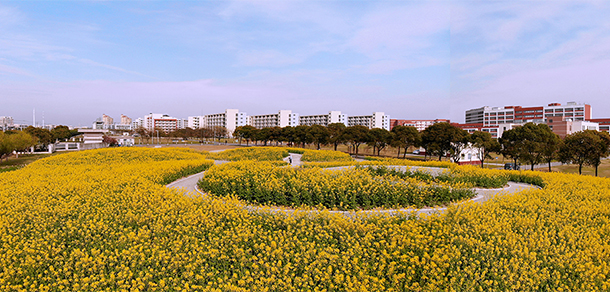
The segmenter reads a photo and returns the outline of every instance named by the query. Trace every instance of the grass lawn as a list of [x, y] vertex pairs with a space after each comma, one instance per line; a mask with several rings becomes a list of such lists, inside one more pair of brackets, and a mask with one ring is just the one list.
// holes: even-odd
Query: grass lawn
[[[560, 166], [556, 166], [552, 167], [553, 172], [578, 173], [578, 165], [562, 165]], [[606, 177], [610, 178], [610, 159], [605, 159], [599, 167], [598, 176], [602, 177]], [[588, 175], [595, 176], [595, 168], [586, 166], [583, 166], [582, 173], [584, 175]], [[549, 172], [547, 168], [536, 169], [539, 171]]]
[[52, 154], [22, 154], [17, 158], [13, 155], [8, 158], [8, 160], [2, 160], [0, 163], [0, 172], [5, 171], [14, 170], [17, 168], [19, 168], [31, 163], [39, 159], [45, 158], [56, 154], [58, 153]]

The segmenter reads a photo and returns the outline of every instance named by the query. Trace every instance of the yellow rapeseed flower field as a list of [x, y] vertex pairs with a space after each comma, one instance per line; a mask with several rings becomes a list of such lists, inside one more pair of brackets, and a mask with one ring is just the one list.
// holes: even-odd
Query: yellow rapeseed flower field
[[325, 211], [318, 213], [296, 211], [292, 213], [250, 212], [234, 199], [206, 198], [163, 187], [170, 180], [209, 168], [214, 163], [201, 153], [179, 149], [134, 149], [93, 150], [60, 155], [37, 161], [19, 170], [0, 174], [0, 291], [609, 291], [610, 284], [610, 183], [608, 179], [557, 173], [508, 172], [488, 170], [465, 169], [470, 175], [489, 176], [508, 175], [512, 177], [543, 180], [545, 188], [498, 197], [483, 204], [467, 203], [452, 207], [442, 214], [423, 217], [374, 215], [360, 216], [357, 212], [350, 217]]

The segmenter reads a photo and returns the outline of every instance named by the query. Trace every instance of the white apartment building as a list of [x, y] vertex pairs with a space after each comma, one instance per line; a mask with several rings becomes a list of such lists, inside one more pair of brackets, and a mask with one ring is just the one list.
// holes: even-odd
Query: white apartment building
[[317, 125], [328, 126], [329, 124], [336, 123], [344, 123], [347, 127], [348, 123], [347, 118], [345, 114], [343, 114], [339, 111], [331, 111], [327, 114], [319, 115], [308, 115], [299, 117], [299, 124], [302, 125], [308, 125], [306, 126]]
[[131, 125], [133, 130], [134, 129], [143, 128], [144, 126], [144, 119], [142, 118], [137, 118], [137, 119], [133, 121]]
[[189, 116], [187, 119], [187, 127], [194, 129], [197, 129], [205, 127], [206, 123], [206, 116]]
[[121, 114], [121, 123], [119, 124], [124, 125], [131, 125], [132, 123], [132, 119], [125, 115]]
[[290, 110], [281, 110], [277, 113], [264, 115], [255, 115], [249, 117], [249, 124], [258, 129], [273, 127], [282, 127], [291, 126], [293, 127], [298, 125], [299, 117], [298, 113], [294, 113]]
[[8, 116], [0, 116], [0, 127], [3, 131], [4, 130], [15, 127], [14, 126], [14, 120], [12, 117]]
[[347, 121], [349, 126], [361, 125], [370, 128], [368, 129], [376, 128], [380, 128], [385, 129], [389, 131], [390, 129], [390, 120], [389, 116], [384, 114], [384, 112], [375, 112], [371, 115], [363, 116], [349, 116]]
[[114, 122], [113, 118], [105, 114], [103, 114], [102, 117], [102, 121], [105, 127], [108, 127], [114, 123]]
[[249, 118], [245, 112], [241, 112], [237, 109], [226, 109], [224, 113], [220, 113], [207, 115], [205, 117], [206, 120], [205, 127], [210, 127], [219, 126], [224, 127], [227, 131], [229, 136], [231, 137], [235, 129], [240, 126], [244, 126], [248, 124]]

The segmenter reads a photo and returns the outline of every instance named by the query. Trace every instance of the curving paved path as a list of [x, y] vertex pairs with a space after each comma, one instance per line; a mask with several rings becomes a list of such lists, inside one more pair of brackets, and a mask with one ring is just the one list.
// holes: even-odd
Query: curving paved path
[[[479, 203], [485, 202], [498, 195], [503, 195], [515, 193], [531, 189], [540, 189], [539, 187], [522, 183], [509, 182], [507, 187], [499, 189], [484, 189], [474, 188], [476, 194], [474, 198], [464, 202], [472, 201]], [[326, 211], [330, 213], [339, 213], [351, 217], [357, 214], [378, 214], [397, 215], [401, 213], [407, 213], [414, 212], [419, 215], [424, 214], [436, 214], [447, 210], [447, 207], [440, 206], [440, 207], [413, 209], [396, 209], [374, 210], [368, 210], [355, 212], [353, 211]], [[206, 196], [205, 193], [198, 189], [197, 184], [200, 179], [204, 176], [205, 172], [201, 172], [178, 180], [167, 185], [168, 188], [180, 189], [185, 191], [192, 195], [197, 195]], [[268, 212], [276, 212], [293, 213], [294, 210], [286, 208], [264, 208]], [[434, 176], [447, 170], [443, 169], [430, 168]], [[300, 165], [300, 155], [296, 154], [295, 156], [299, 155], [297, 160], [294, 156], [292, 166], [295, 167]], [[263, 208], [253, 206], [246, 206], [247, 210], [254, 211], [263, 210]], [[215, 161], [215, 164], [221, 164], [226, 163], [229, 161]], [[414, 168], [421, 169], [426, 167], [416, 167]], [[395, 168], [403, 168], [400, 165]], [[313, 212], [321, 212], [319, 211], [310, 211]], [[408, 167], [412, 169], [415, 167]], [[463, 202], [455, 204], [462, 204]], [[285, 160], [288, 161], [287, 157]]]

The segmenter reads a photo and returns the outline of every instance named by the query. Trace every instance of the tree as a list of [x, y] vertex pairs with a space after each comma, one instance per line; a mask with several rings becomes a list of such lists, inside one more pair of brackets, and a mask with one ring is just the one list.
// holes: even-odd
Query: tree
[[271, 128], [263, 128], [259, 130], [257, 134], [257, 139], [258, 141], [262, 141], [264, 144], [264, 146], [267, 146], [267, 142], [270, 140], [271, 136]]
[[548, 163], [548, 171], [551, 172], [552, 170], [552, 161], [559, 158], [559, 151], [564, 141], [556, 134], [551, 132], [545, 134], [549, 136], [545, 137], [546, 144], [542, 151], [542, 160]]
[[50, 144], [53, 142], [53, 137], [50, 131], [46, 129], [38, 128], [32, 126], [28, 126], [24, 131], [29, 134], [37, 138], [37, 143], [40, 145], [44, 148], [45, 148]]
[[114, 146], [118, 145], [118, 143], [116, 139], [112, 137], [104, 135], [103, 138], [102, 143], [103, 143], [109, 146]]
[[233, 135], [239, 139], [239, 144], [241, 144], [241, 139], [247, 140], [246, 141], [248, 147], [249, 143], [249, 142], [254, 140], [256, 135], [257, 130], [258, 131], [255, 127], [248, 125], [244, 125], [246, 126], [240, 126], [235, 129]]
[[587, 164], [595, 167], [595, 176], [598, 176], [598, 168], [601, 163], [601, 158], [608, 157], [610, 154], [610, 136], [607, 132], [591, 131], [591, 135], [595, 135], [600, 139], [596, 139], [597, 142], [595, 146], [595, 151], [590, 152], [587, 160]]
[[360, 125], [354, 125], [356, 126], [351, 126], [346, 128], [345, 132], [345, 137], [346, 141], [347, 141], [353, 145], [355, 152], [356, 155], [358, 155], [358, 151], [359, 147], [362, 143], [366, 143], [368, 140], [368, 133], [369, 129], [367, 127]]
[[337, 151], [337, 146], [345, 142], [345, 138], [343, 134], [346, 128], [345, 124], [341, 123], [332, 123], [327, 126], [327, 128], [329, 132], [329, 137], [328, 141], [334, 145], [334, 150]]
[[440, 161], [443, 156], [447, 154], [450, 154], [455, 162], [459, 162], [460, 158], [461, 152], [468, 144], [468, 132], [448, 123], [436, 123], [425, 129], [422, 134], [422, 145], [426, 145], [423, 147], [432, 154], [438, 155]]
[[571, 134], [565, 137], [564, 142], [559, 152], [560, 160], [565, 163], [579, 164], [579, 174], [582, 174], [582, 166], [586, 164], [592, 164], [596, 152], [603, 155], [600, 146], [605, 142], [601, 142], [602, 138], [595, 133], [597, 131], [586, 130]]
[[500, 151], [501, 147], [499, 142], [495, 139], [493, 139], [490, 133], [481, 131], [476, 131], [470, 136], [470, 140], [473, 146], [477, 148], [478, 154], [479, 159], [480, 157], [481, 163], [481, 167], [484, 168], [484, 160], [491, 157], [490, 153]]
[[521, 141], [520, 155], [523, 160], [531, 165], [531, 170], [534, 170], [534, 165], [539, 164], [542, 160], [544, 150], [548, 143], [547, 140], [552, 139], [552, 132], [547, 124], [541, 124], [527, 123], [522, 126], [512, 129], [517, 131]]
[[282, 128], [278, 126], [273, 126], [275, 127], [268, 128], [270, 129], [269, 134], [270, 132], [270, 136], [269, 137], [271, 141], [275, 141], [276, 145], [277, 146], [280, 140], [281, 141], [283, 139], [282, 136]]
[[14, 150], [11, 139], [10, 140], [9, 135], [4, 133], [5, 132], [0, 132], [0, 161], [1, 161], [6, 157], [8, 160], [8, 157]]
[[317, 145], [317, 149], [320, 150], [320, 146], [321, 144], [325, 144], [329, 141], [330, 134], [327, 128], [323, 126], [319, 125], [316, 124], [309, 127], [309, 136], [311, 137], [311, 141]]
[[227, 129], [225, 127], [221, 126], [212, 126], [211, 129], [212, 137], [217, 138], [219, 143], [221, 140], [221, 138], [223, 138], [227, 137], [228, 133]]
[[522, 153], [521, 148], [523, 147], [522, 140], [516, 127], [514, 128], [503, 132], [502, 136], [499, 140], [501, 147], [501, 152], [504, 156], [509, 158], [513, 160], [515, 165], [520, 158]]
[[295, 142], [296, 138], [295, 133], [295, 128], [290, 126], [285, 126], [287, 127], [282, 128], [282, 140], [288, 142], [288, 143], [291, 147]]
[[[36, 138], [29, 134], [25, 132], [21, 131], [17, 131], [16, 133], [9, 135], [8, 134], [8, 138], [12, 147], [12, 149], [18, 152], [24, 152], [31, 147], [35, 145], [36, 145]], [[16, 156], [18, 159], [18, 154], [17, 152]]]
[[294, 135], [295, 143], [301, 143], [303, 148], [304, 148], [306, 143], [311, 143], [312, 139], [310, 135], [309, 126], [305, 125], [299, 125], [295, 127], [294, 128]]
[[67, 126], [59, 125], [61, 126], [57, 126], [50, 131], [52, 136], [53, 140], [58, 141], [64, 141], [68, 139], [72, 136], [72, 134], [70, 130]]
[[391, 143], [393, 136], [392, 132], [388, 131], [385, 129], [378, 128], [374, 128], [369, 131], [368, 143], [373, 146], [373, 152], [376, 148], [378, 157], [380, 155], [380, 151], [387, 147], [388, 144]]
[[419, 132], [415, 127], [409, 126], [397, 125], [392, 128], [391, 132], [394, 134], [392, 142], [392, 146], [397, 147], [398, 149], [398, 157], [400, 154], [400, 150], [402, 146], [404, 150], [403, 158], [405, 158], [409, 147], [413, 146], [417, 146], [421, 144], [421, 136]]
[[142, 127], [137, 127], [139, 128], [135, 129], [135, 133], [137, 134], [143, 139], [149, 140], [151, 136], [151, 132], [146, 129]]

